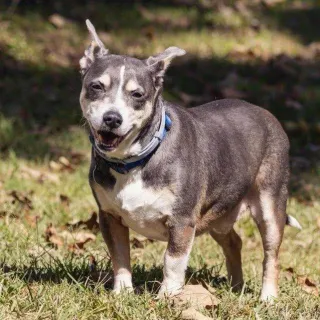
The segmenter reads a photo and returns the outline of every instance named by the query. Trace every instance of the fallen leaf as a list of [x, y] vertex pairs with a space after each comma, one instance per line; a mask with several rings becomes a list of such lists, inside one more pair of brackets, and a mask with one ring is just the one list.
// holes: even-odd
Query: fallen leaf
[[52, 245], [56, 248], [61, 247], [64, 245], [63, 239], [59, 236], [55, 234], [51, 236], [48, 239], [48, 243]]
[[63, 194], [60, 194], [59, 197], [61, 203], [65, 206], [69, 206], [70, 202], [70, 198], [67, 196]]
[[300, 285], [302, 289], [303, 290], [308, 293], [317, 296], [319, 296], [319, 291], [316, 284], [311, 281], [308, 277], [304, 276], [298, 276], [297, 280]]
[[181, 316], [182, 319], [191, 320], [208, 320], [213, 319], [213, 318], [205, 316], [198, 311], [193, 308], [189, 308], [187, 309], [182, 311]]
[[202, 279], [192, 278], [189, 283], [193, 285], [197, 285], [200, 284], [207, 290], [212, 294], [215, 294], [216, 290], [207, 283]]
[[63, 167], [63, 165], [52, 160], [49, 163], [49, 167], [54, 171], [61, 171]]
[[53, 170], [58, 172], [65, 171], [73, 171], [74, 169], [74, 167], [66, 157], [62, 156], [60, 156], [58, 160], [58, 162], [51, 160], [49, 163], [49, 167]]
[[47, 180], [48, 181], [56, 183], [59, 182], [59, 178], [56, 174], [52, 173], [46, 172], [39, 170], [23, 166], [23, 167], [20, 168], [20, 173], [21, 177], [26, 178], [31, 178], [41, 183], [42, 183]]
[[85, 231], [82, 231], [70, 232], [66, 230], [63, 230], [58, 233], [60, 237], [64, 239], [65, 243], [74, 243], [74, 244], [78, 243], [81, 245], [80, 243], [85, 243], [89, 241], [97, 239], [96, 238], [96, 237], [93, 233]]
[[284, 271], [284, 275], [287, 280], [290, 281], [293, 279], [294, 273], [294, 269], [291, 267], [287, 268]]
[[54, 26], [59, 29], [64, 27], [66, 25], [67, 21], [67, 19], [62, 16], [58, 14], [52, 14], [48, 19], [50, 23]]
[[70, 151], [69, 156], [70, 154], [71, 159], [73, 164], [78, 164], [82, 162], [86, 157], [86, 154], [83, 153], [79, 151]]
[[99, 224], [97, 221], [97, 213], [95, 212], [93, 212], [91, 217], [87, 220], [83, 221], [81, 220], [77, 222], [72, 223], [68, 223], [67, 222], [66, 227], [73, 229], [77, 229], [83, 226], [84, 226], [88, 229], [94, 232], [98, 232], [99, 230]]
[[66, 157], [63, 156], [59, 157], [59, 162], [65, 166], [66, 167], [70, 167], [71, 165], [70, 161], [66, 158]]
[[92, 238], [87, 238], [83, 241], [77, 242], [69, 245], [68, 248], [69, 251], [75, 252], [79, 253], [84, 251], [84, 245], [88, 242], [92, 240]]
[[147, 239], [149, 238], [140, 235], [136, 235], [138, 236], [133, 237], [131, 241], [130, 241], [132, 245], [132, 248], [135, 249], [135, 248], [142, 249], [144, 248], [144, 243], [150, 242], [154, 242], [153, 241], [152, 239]]
[[132, 247], [133, 249], [138, 248], [142, 249], [144, 248], [144, 244], [136, 238], [133, 238], [131, 241]]
[[183, 305], [187, 303], [191, 305], [191, 307], [196, 308], [200, 308], [211, 309], [218, 305], [220, 302], [218, 298], [217, 298], [211, 293], [201, 285], [186, 285], [181, 293], [176, 296], [172, 297], [174, 303], [178, 305]]
[[47, 227], [45, 231], [45, 235], [44, 235], [46, 242], [56, 248], [63, 246], [64, 243], [62, 238], [59, 236], [58, 236], [56, 228], [50, 223]]
[[156, 14], [145, 7], [141, 5], [140, 4], [137, 8], [141, 16], [146, 20], [150, 22], [154, 25], [155, 24], [159, 24], [172, 28], [176, 27], [183, 28], [187, 28], [191, 26], [192, 22], [187, 16], [175, 17], [175, 19], [172, 19], [172, 17], [168, 15], [160, 14], [158, 13]]
[[35, 227], [37, 226], [39, 219], [40, 221], [40, 216], [36, 215], [26, 215], [25, 218], [26, 221], [28, 225], [29, 225], [34, 228]]
[[70, 232], [66, 230], [58, 230], [50, 223], [46, 229], [44, 237], [49, 244], [54, 246], [56, 249], [63, 246], [67, 247], [69, 251], [80, 253], [84, 251], [84, 245], [90, 241], [96, 240], [96, 236], [90, 232], [82, 231], [78, 231], [74, 233]]
[[28, 195], [25, 193], [18, 191], [14, 190], [9, 193], [10, 197], [11, 195], [14, 199], [14, 201], [17, 201], [25, 206], [29, 209], [32, 210], [33, 208], [32, 202], [28, 196], [30, 193]]

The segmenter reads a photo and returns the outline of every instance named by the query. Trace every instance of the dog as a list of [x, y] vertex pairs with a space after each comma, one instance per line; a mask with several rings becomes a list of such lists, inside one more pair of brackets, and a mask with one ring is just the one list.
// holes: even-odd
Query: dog
[[82, 84], [80, 100], [83, 115], [89, 125], [92, 150], [89, 180], [92, 191], [99, 208], [99, 221], [102, 234], [110, 252], [114, 275], [114, 292], [118, 293], [123, 289], [133, 290], [130, 263], [129, 228], [149, 238], [169, 242], [164, 257], [163, 281], [158, 296], [177, 295], [183, 288], [188, 260], [195, 236], [208, 232], [221, 247], [225, 256], [228, 275], [233, 290], [242, 289], [243, 277], [241, 262], [241, 240], [233, 227], [242, 212], [249, 210], [261, 234], [264, 253], [261, 299], [268, 300], [278, 296], [278, 255], [285, 224], [301, 228], [297, 220], [285, 213], [288, 195], [289, 163], [289, 143], [286, 133], [273, 115], [264, 109], [241, 100], [231, 99], [217, 100], [198, 107], [186, 109], [166, 101], [161, 97], [165, 72], [173, 59], [186, 53], [180, 48], [170, 47], [161, 53], [143, 60], [109, 53], [100, 39], [90, 21], [85, 21], [93, 40], [80, 61]]

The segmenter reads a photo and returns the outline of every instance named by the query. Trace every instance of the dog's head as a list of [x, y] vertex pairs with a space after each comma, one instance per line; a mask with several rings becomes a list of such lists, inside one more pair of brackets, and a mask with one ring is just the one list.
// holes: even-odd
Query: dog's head
[[83, 81], [80, 102], [83, 114], [89, 124], [97, 145], [99, 149], [108, 155], [120, 157], [124, 155], [124, 150], [130, 146], [153, 115], [157, 99], [162, 88], [163, 78], [165, 71], [174, 57], [184, 55], [185, 51], [176, 47], [170, 47], [162, 53], [144, 60], [140, 60], [132, 57], [110, 54], [99, 38], [93, 26], [88, 19], [86, 23], [92, 38], [92, 42], [80, 60], [80, 65]]

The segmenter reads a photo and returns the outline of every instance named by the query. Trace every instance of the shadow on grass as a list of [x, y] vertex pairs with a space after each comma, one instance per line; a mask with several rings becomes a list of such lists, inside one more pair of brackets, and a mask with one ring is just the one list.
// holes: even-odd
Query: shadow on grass
[[[2, 263], [0, 266], [4, 274], [12, 278], [18, 278], [27, 283], [42, 282], [56, 283], [58, 284], [64, 281], [85, 287], [94, 288], [102, 284], [106, 290], [111, 290], [114, 279], [110, 262], [103, 266], [99, 264], [94, 271], [87, 261], [83, 260], [82, 263], [76, 263], [72, 260], [65, 259], [63, 263], [57, 260], [49, 265], [43, 267], [37, 266], [36, 261], [34, 265], [18, 267], [12, 266]], [[153, 294], [158, 293], [163, 276], [163, 268], [160, 266], [153, 266], [147, 269], [144, 265], [133, 265], [132, 270], [133, 283], [137, 294], [141, 294], [146, 290]], [[200, 270], [196, 270], [188, 267], [186, 274], [187, 283], [205, 283], [215, 288], [221, 288], [227, 286], [228, 282], [226, 278], [218, 274], [215, 267], [208, 268], [207, 266], [203, 266]]]
[[[227, 59], [212, 58], [208, 59], [200, 59], [190, 56], [174, 65], [169, 69], [165, 84], [165, 94], [171, 100], [177, 101], [188, 107], [236, 94], [241, 94], [245, 100], [269, 109], [282, 123], [288, 131], [293, 150], [309, 143], [320, 144], [319, 129], [320, 108], [320, 61], [311, 61], [300, 58], [293, 58], [283, 55], [264, 61], [258, 59], [234, 63]], [[6, 126], [0, 125], [0, 148], [4, 152], [8, 149], [14, 150], [17, 156], [29, 159], [45, 157], [49, 152], [50, 147], [47, 141], [52, 133], [67, 130], [69, 125], [81, 125], [81, 112], [78, 100], [81, 87], [81, 80], [76, 69], [56, 68], [41, 70], [32, 65], [24, 64], [15, 60], [5, 52], [1, 52], [0, 56], [2, 63], [0, 70], [3, 75], [2, 82], [2, 89], [5, 94], [1, 95], [1, 112], [5, 121], [10, 123]], [[229, 90], [226, 95], [225, 90]]]
[[[165, 96], [187, 107], [226, 97], [239, 96], [248, 101], [269, 109], [283, 124], [290, 138], [292, 154], [296, 154], [317, 164], [320, 158], [319, 151], [310, 153], [311, 149], [320, 144], [320, 63], [319, 54], [315, 53], [311, 58], [303, 57], [297, 58], [281, 55], [266, 59], [249, 52], [231, 54], [223, 58], [200, 58], [189, 55], [179, 61], [169, 69], [165, 82]], [[0, 151], [3, 159], [13, 150], [18, 158], [29, 159], [40, 161], [52, 156], [49, 138], [56, 133], [63, 132], [67, 135], [69, 126], [81, 124], [81, 111], [78, 102], [81, 84], [77, 63], [82, 51], [72, 58], [70, 66], [65, 68], [52, 65], [43, 68], [41, 63], [33, 65], [19, 61], [9, 54], [9, 47], [0, 47], [0, 72], [2, 76], [0, 80]], [[219, 26], [208, 25], [205, 17], [207, 13], [197, 7], [182, 5], [174, 1], [160, 1], [156, 4], [151, 1], [129, 1], [117, 2], [67, 1], [51, 1], [38, 1], [20, 2], [14, 14], [32, 20], [33, 14], [39, 14], [47, 21], [49, 15], [57, 13], [74, 21], [79, 28], [85, 30], [84, 19], [89, 16], [101, 31], [115, 30], [120, 31], [129, 29], [144, 38], [142, 28], [149, 27], [174, 33], [175, 28], [203, 29], [207, 32]], [[266, 8], [258, 7], [257, 16], [280, 29], [291, 30], [306, 43], [319, 40], [320, 19], [317, 19], [320, 7], [311, 1], [310, 7], [294, 9], [287, 4]], [[168, 20], [149, 20], [141, 10], [140, 4], [151, 10], [169, 7], [177, 9], [179, 17], [186, 15], [190, 21], [188, 26], [171, 25]], [[32, 33], [32, 23], [24, 21]], [[309, 164], [306, 170], [315, 167]], [[156, 43], [157, 39], [146, 40]], [[134, 38], [131, 42], [139, 44]], [[111, 42], [110, 51], [114, 49]]]
[[[49, 2], [42, 0], [29, 0], [28, 2], [20, 1], [14, 9], [14, 13], [27, 16], [30, 13], [36, 13], [46, 19], [53, 13], [59, 14], [81, 24], [81, 26], [86, 18], [90, 18], [95, 22], [97, 27], [107, 30], [115, 29], [122, 30], [129, 30], [136, 29], [139, 33], [143, 27], [152, 26], [162, 30], [166, 30], [210, 28], [227, 30], [222, 24], [215, 25], [208, 17], [211, 12], [215, 12], [226, 6], [233, 9], [236, 12], [246, 11], [246, 6], [253, 11], [253, 18], [257, 18], [272, 27], [276, 26], [280, 30], [285, 30], [289, 31], [300, 38], [303, 42], [307, 44], [320, 39], [320, 34], [319, 30], [320, 24], [319, 18], [320, 12], [320, 6], [318, 1], [314, 0], [306, 0], [299, 6], [293, 4], [291, 0], [283, 1], [277, 4], [266, 5], [266, 2], [262, 1], [253, 4], [249, 2], [224, 0], [207, 2], [206, 3], [196, 0], [160, 0], [156, 2], [151, 0], [111, 0], [106, 3], [103, 1], [92, 1], [88, 0], [74, 1], [62, 1], [57, 0]], [[184, 16], [188, 16], [188, 22], [178, 23], [174, 23], [174, 19], [160, 19], [147, 13], [141, 7], [151, 11], [167, 8], [182, 12]], [[7, 5], [2, 5], [2, 9], [12, 11], [12, 1], [7, 1]], [[248, 21], [249, 25], [253, 22]]]
[[281, 30], [286, 30], [297, 36], [301, 39], [303, 43], [308, 44], [320, 40], [320, 34], [319, 30], [320, 24], [319, 18], [320, 14], [320, 6], [318, 1], [310, 0], [305, 0], [303, 5], [299, 7], [290, 7], [290, 1], [286, 1], [286, 2], [269, 8], [265, 8], [259, 13], [259, 17], [268, 23], [274, 24]]

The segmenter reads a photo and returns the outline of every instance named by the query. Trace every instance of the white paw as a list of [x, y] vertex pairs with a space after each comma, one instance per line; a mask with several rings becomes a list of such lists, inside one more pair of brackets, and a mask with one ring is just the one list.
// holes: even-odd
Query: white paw
[[133, 292], [133, 287], [132, 282], [131, 275], [121, 274], [122, 275], [117, 275], [114, 280], [113, 292], [116, 294], [118, 294], [123, 291], [132, 292]]
[[164, 281], [161, 285], [160, 289], [158, 293], [157, 298], [172, 297], [177, 295], [181, 293], [183, 290], [184, 283], [178, 282], [168, 281]]
[[271, 303], [275, 302], [274, 301], [278, 296], [277, 289], [275, 286], [271, 285], [264, 285], [262, 289], [262, 290], [260, 298], [261, 301], [265, 301]]

